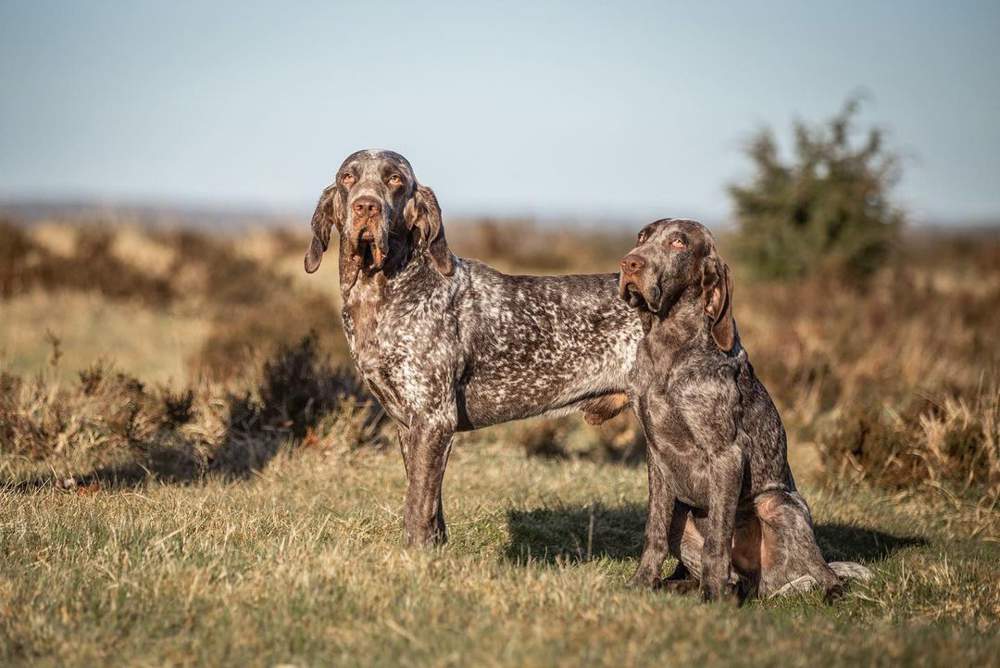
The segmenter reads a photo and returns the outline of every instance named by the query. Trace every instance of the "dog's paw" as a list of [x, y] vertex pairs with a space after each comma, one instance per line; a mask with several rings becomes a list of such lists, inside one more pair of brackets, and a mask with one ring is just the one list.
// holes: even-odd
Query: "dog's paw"
[[662, 587], [664, 591], [677, 595], [689, 595], [700, 591], [700, 584], [695, 578], [688, 578], [686, 579], [669, 579], [662, 582]]
[[788, 595], [792, 593], [802, 593], [807, 592], [815, 588], [818, 584], [816, 579], [811, 575], [804, 575], [788, 582], [781, 587], [770, 594], [767, 598], [776, 598]]
[[843, 580], [857, 580], [863, 582], [869, 582], [874, 576], [873, 572], [865, 566], [855, 562], [831, 562], [827, 565], [837, 576]]
[[627, 581], [626, 586], [633, 589], [642, 590], [652, 590], [659, 589], [662, 584], [661, 578], [654, 572], [641, 569], [636, 571], [631, 578]]
[[733, 605], [738, 605], [740, 601], [738, 589], [734, 583], [728, 582], [724, 582], [721, 586], [717, 585], [714, 586], [706, 582], [702, 582], [700, 587], [703, 602], [720, 602]]

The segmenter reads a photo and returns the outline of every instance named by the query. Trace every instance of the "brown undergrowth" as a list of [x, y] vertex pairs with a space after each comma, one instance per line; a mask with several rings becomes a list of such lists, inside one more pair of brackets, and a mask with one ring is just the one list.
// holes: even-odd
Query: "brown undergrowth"
[[190, 482], [212, 475], [241, 478], [261, 469], [284, 448], [290, 452], [299, 447], [335, 450], [380, 444], [381, 410], [359, 383], [352, 369], [334, 363], [318, 350], [315, 337], [307, 336], [294, 346], [282, 346], [252, 372], [226, 385], [199, 382], [178, 390], [150, 386], [102, 361], [81, 372], [74, 383], [55, 382], [44, 373], [29, 377], [0, 373], [0, 434], [6, 466], [14, 475], [8, 482], [27, 489], [53, 484], [59, 487], [84, 488], [130, 485], [152, 479], [164, 482]]
[[[329, 416], [351, 401], [322, 398], [362, 396], [351, 373], [337, 313], [335, 279], [330, 269], [312, 278], [301, 273], [301, 254], [309, 237], [283, 230], [212, 234], [194, 231], [58, 224], [28, 227], [0, 225], [0, 308], [17, 303], [20, 312], [43, 309], [32, 322], [53, 323], [27, 333], [8, 321], [0, 335], [47, 346], [67, 313], [46, 313], [47, 296], [73, 292], [99, 295], [99, 304], [126, 304], [143, 312], [206, 323], [199, 338], [184, 339], [186, 376], [161, 387], [137, 368], [117, 369], [96, 360], [72, 382], [50, 372], [8, 370], [3, 378], [3, 453], [38, 462], [55, 455], [106, 464], [126, 453], [146, 465], [168, 459], [183, 471], [206, 471], [216, 459], [222, 468], [247, 469], [237, 461], [265, 461], [285, 435], [307, 444], [312, 437], [279, 413], [297, 407]], [[783, 412], [793, 453], [815, 452], [822, 478], [834, 484], [861, 478], [891, 489], [938, 489], [995, 502], [1000, 492], [998, 421], [1000, 349], [995, 336], [995, 315], [1000, 309], [1000, 237], [987, 231], [967, 234], [910, 234], [864, 289], [831, 277], [816, 277], [796, 283], [756, 282], [736, 263], [735, 315], [753, 364]], [[512, 272], [613, 272], [617, 259], [632, 243], [631, 231], [582, 233], [517, 222], [478, 221], [449, 227], [449, 240], [457, 254], [481, 259]], [[504, 434], [531, 454], [552, 458], [641, 463], [644, 445], [634, 418], [625, 415], [595, 430], [574, 416], [516, 424]], [[235, 457], [225, 443], [238, 443], [266, 454]], [[15, 364], [24, 352], [0, 342], [0, 347]], [[130, 340], [158, 339], [137, 324]], [[317, 331], [297, 353], [287, 345]], [[155, 359], [164, 352], [152, 347], [140, 355]], [[282, 383], [264, 381], [281, 368]], [[126, 313], [114, 322], [138, 322]], [[720, 234], [724, 257], [729, 240]]]
[[[795, 284], [751, 282], [736, 264], [735, 311], [740, 333], [789, 430], [792, 465], [813, 512], [817, 538], [826, 558], [862, 562], [876, 573], [872, 583], [853, 583], [844, 598], [827, 606], [813, 593], [729, 609], [624, 586], [637, 566], [645, 525], [646, 475], [642, 463], [642, 442], [633, 417], [625, 415], [595, 429], [576, 416], [527, 421], [460, 435], [444, 483], [450, 542], [443, 550], [405, 550], [399, 513], [407, 482], [383, 414], [357, 383], [338, 327], [335, 261], [310, 278], [301, 271], [306, 234], [266, 231], [219, 234], [120, 227], [95, 232], [60, 223], [0, 230], [0, 439], [0, 664], [352, 665], [520, 665], [779, 665], [792, 662], [826, 665], [989, 665], [997, 655], [999, 513], [996, 507], [997, 348], [994, 323], [1000, 294], [1000, 245], [994, 235], [909, 237], [863, 291], [817, 278]], [[515, 272], [612, 271], [633, 235], [585, 234], [492, 223], [489, 231], [449, 223], [448, 238], [456, 251]], [[85, 265], [80, 238], [105, 234], [93, 271], [59, 276], [60, 268]]]

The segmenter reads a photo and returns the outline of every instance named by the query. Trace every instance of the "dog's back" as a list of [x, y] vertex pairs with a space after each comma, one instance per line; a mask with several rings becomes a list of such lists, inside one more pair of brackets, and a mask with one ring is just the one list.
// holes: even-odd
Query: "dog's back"
[[[628, 373], [635, 356], [635, 345], [643, 333], [636, 313], [616, 297], [616, 274], [549, 276], [507, 275], [477, 261], [461, 260], [456, 274], [461, 285], [456, 296], [455, 311], [464, 359], [460, 388], [463, 393], [464, 411], [472, 428], [567, 409], [609, 407], [609, 413], [624, 407]], [[600, 402], [601, 398], [616, 393], [622, 396], [619, 402]]]
[[[757, 378], [746, 351], [737, 338], [738, 352], [730, 358], [736, 367], [736, 374], [732, 381], [735, 385], [737, 403], [731, 407], [738, 440], [750, 467], [750, 488], [746, 491], [751, 498], [763, 492], [779, 489], [795, 492], [795, 484], [787, 459], [787, 441], [785, 429], [777, 409], [763, 383]], [[725, 355], [720, 351], [713, 351], [714, 355]]]

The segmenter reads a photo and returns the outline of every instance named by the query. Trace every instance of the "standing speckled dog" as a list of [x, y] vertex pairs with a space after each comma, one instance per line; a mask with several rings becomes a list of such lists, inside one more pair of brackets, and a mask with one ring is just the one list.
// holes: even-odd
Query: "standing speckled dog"
[[590, 423], [599, 423], [627, 407], [627, 380], [642, 331], [637, 313], [616, 296], [616, 274], [545, 277], [504, 275], [479, 262], [457, 258], [449, 250], [436, 197], [430, 189], [418, 183], [408, 161], [395, 152], [368, 150], [350, 154], [337, 172], [334, 183], [323, 191], [312, 219], [313, 239], [304, 259], [307, 273], [317, 271], [335, 226], [340, 236], [339, 256], [344, 328], [352, 355], [365, 382], [397, 424], [400, 445], [408, 480], [404, 517], [407, 542], [419, 544], [443, 542], [447, 537], [440, 494], [454, 432], [562, 410], [582, 409]]
[[815, 540], [809, 508], [797, 490], [786, 456], [786, 435], [778, 413], [764, 386], [759, 382], [741, 344], [732, 313], [732, 284], [728, 266], [720, 259], [711, 233], [696, 221], [667, 219], [650, 224], [639, 233], [637, 246], [621, 261], [620, 296], [641, 313], [644, 332], [630, 381], [630, 397], [646, 434], [649, 483], [649, 507], [644, 550], [632, 583], [645, 587], [660, 584], [660, 570], [668, 551], [682, 562], [666, 586], [682, 589], [691, 585], [690, 575], [699, 582], [703, 598], [711, 600], [735, 593], [731, 576], [735, 570], [743, 595], [754, 592], [763, 597], [819, 585], [830, 598], [841, 591], [841, 577], [869, 578], [869, 571], [856, 563], [826, 564]]

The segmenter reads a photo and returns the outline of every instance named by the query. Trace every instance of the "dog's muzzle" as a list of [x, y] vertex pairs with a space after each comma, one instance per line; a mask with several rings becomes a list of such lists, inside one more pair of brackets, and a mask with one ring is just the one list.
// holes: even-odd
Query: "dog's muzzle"
[[388, 253], [386, 227], [387, 223], [385, 219], [383, 205], [377, 198], [369, 196], [360, 196], [351, 203], [352, 219], [351, 223], [352, 231], [350, 238], [352, 245], [352, 254], [360, 263], [362, 269], [368, 272], [374, 272], [380, 270], [383, 266]]

